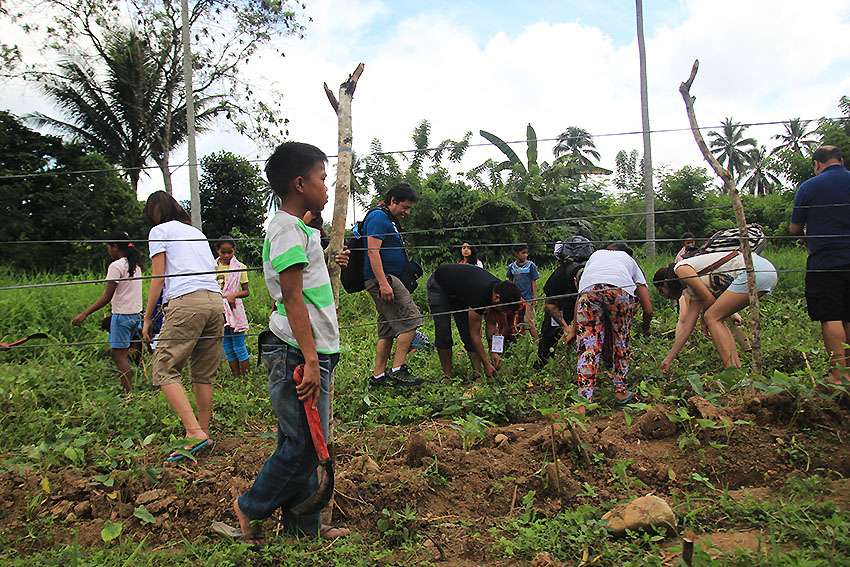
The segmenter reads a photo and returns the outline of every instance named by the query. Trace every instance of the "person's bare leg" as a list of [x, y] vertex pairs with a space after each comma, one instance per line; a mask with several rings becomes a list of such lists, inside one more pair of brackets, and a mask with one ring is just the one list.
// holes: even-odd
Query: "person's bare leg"
[[453, 370], [452, 359], [453, 353], [451, 348], [446, 349], [442, 349], [438, 348], [437, 351], [441, 366], [443, 372], [446, 377], [451, 377]]
[[125, 394], [131, 393], [133, 389], [132, 379], [133, 373], [128, 357], [128, 348], [113, 348], [111, 351], [111, 355], [119, 372], [119, 379], [122, 385]]
[[483, 362], [478, 354], [474, 351], [467, 351], [470, 361], [472, 367], [473, 373], [475, 377], [480, 377], [483, 366]]
[[726, 318], [725, 323], [728, 328], [737, 342], [743, 347], [745, 351], [750, 351], [751, 349], [749, 338], [745, 329], [730, 318]]
[[250, 359], [242, 361], [240, 361], [238, 363], [240, 371], [242, 377], [247, 376], [250, 372]]
[[238, 361], [227, 361], [234, 377], [238, 379], [241, 378], [242, 374], [240, 364]]
[[386, 366], [393, 344], [393, 339], [385, 339], [379, 338], [376, 347], [376, 356], [373, 375], [377, 376], [386, 371]]
[[407, 354], [408, 354], [410, 346], [415, 336], [415, 329], [398, 336], [396, 340], [396, 348], [393, 360], [393, 368], [399, 367], [405, 363]]
[[725, 319], [749, 304], [749, 299], [747, 294], [728, 292], [723, 293], [703, 315], [713, 341], [723, 363], [724, 367], [741, 367], [734, 338], [731, 332], [723, 323]]
[[200, 425], [193, 411], [188, 398], [183, 387], [179, 382], [162, 385], [160, 387], [167, 400], [183, 424], [187, 438], [203, 440], [207, 439], [208, 435]]
[[201, 428], [209, 438], [209, 432], [211, 417], [211, 411], [213, 396], [213, 389], [212, 384], [198, 383], [193, 384], [198, 422]]
[[850, 324], [839, 321], [830, 321], [826, 322], [822, 322], [822, 329], [824, 344], [830, 356], [830, 360], [832, 367], [832, 371], [829, 380], [834, 383], [841, 383], [842, 378], [850, 379], [850, 374], [839, 369], [837, 365], [847, 367], [850, 363], [847, 358], [848, 352], [844, 345], [848, 343], [848, 330], [850, 330]]

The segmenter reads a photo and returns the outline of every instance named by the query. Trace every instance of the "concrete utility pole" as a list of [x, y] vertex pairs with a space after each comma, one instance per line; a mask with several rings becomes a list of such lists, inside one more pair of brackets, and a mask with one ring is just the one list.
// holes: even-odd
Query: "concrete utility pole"
[[642, 123], [644, 154], [644, 166], [643, 176], [645, 192], [646, 224], [646, 255], [651, 258], [656, 256], [654, 195], [650, 135], [646, 62], [646, 56], [643, 25], [642, 0], [636, 0], [637, 28], [637, 35], [639, 52], [641, 95]]
[[188, 0], [181, 0], [183, 59], [184, 83], [186, 102], [186, 109], [188, 152], [190, 189], [191, 216], [192, 226], [200, 230], [202, 229], [199, 192], [199, 183], [197, 171], [197, 158], [195, 140], [195, 116], [193, 96], [192, 73], [192, 59], [190, 41], [190, 28], [189, 21]]
[[724, 186], [730, 198], [737, 222], [747, 276], [750, 312], [750, 328], [752, 336], [752, 359], [753, 363], [752, 372], [756, 374], [761, 374], [763, 365], [760, 338], [760, 309], [754, 270], [746, 220], [741, 200], [731, 172], [723, 167], [710, 151], [701, 134], [694, 111], [694, 104], [695, 98], [689, 92], [698, 70], [699, 61], [695, 59], [689, 78], [679, 86], [679, 90], [684, 100], [691, 128], [696, 142], [704, 157], [709, 163], [717, 175], [723, 180]]

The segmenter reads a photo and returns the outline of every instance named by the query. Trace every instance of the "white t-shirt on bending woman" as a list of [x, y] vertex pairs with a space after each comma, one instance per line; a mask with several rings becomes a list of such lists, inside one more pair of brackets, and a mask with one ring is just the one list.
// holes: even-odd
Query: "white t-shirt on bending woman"
[[200, 290], [207, 290], [220, 293], [221, 289], [215, 278], [216, 263], [205, 235], [197, 229], [180, 221], [174, 220], [154, 226], [149, 232], [149, 249], [151, 258], [160, 253], [165, 252], [165, 276], [177, 274], [195, 274], [199, 272], [212, 272], [203, 274], [172, 277], [164, 277], [164, 303], [188, 293]]
[[591, 255], [586, 264], [579, 283], [579, 292], [584, 293], [591, 285], [602, 284], [620, 288], [635, 297], [637, 285], [646, 285], [646, 278], [637, 263], [628, 253], [622, 251], [602, 249], [595, 252]]
[[[742, 253], [738, 253], [729, 260], [708, 273], [699, 276], [703, 283], [711, 290], [714, 295], [718, 295], [724, 291], [732, 280], [745, 271], [745, 265]], [[685, 265], [691, 266], [696, 272], [698, 272], [730, 254], [730, 251], [718, 252], [697, 255], [680, 261], [676, 264], [674, 269], [680, 266]], [[724, 281], [711, 278], [711, 274], [723, 274], [729, 277]]]

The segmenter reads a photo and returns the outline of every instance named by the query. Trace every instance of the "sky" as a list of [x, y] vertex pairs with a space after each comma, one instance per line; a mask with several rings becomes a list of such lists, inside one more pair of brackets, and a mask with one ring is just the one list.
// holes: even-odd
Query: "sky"
[[[275, 83], [283, 93], [282, 106], [289, 121], [289, 139], [315, 144], [331, 156], [337, 153], [337, 121], [321, 86], [326, 82], [334, 92], [361, 61], [366, 65], [353, 100], [354, 151], [366, 155], [373, 138], [380, 139], [384, 150], [411, 149], [411, 133], [423, 118], [431, 123], [432, 144], [473, 131], [472, 143], [486, 142], [478, 133], [483, 128], [507, 141], [524, 140], [527, 123], [533, 125], [540, 139], [553, 138], [570, 126], [580, 126], [594, 135], [602, 166], [613, 170], [616, 152], [643, 148], [640, 134], [622, 134], [641, 131], [640, 95], [634, 2], [623, 0], [500, 1], [306, 0], [305, 39], [286, 38], [278, 43], [286, 57], [273, 54], [254, 59], [242, 70], [259, 85]], [[850, 4], [846, 1], [826, 0], [808, 5], [795, 0], [647, 0], [644, 5], [651, 129], [683, 131], [652, 135], [652, 165], [669, 172], [685, 165], [707, 166], [694, 142], [678, 88], [698, 57], [701, 68], [690, 92], [696, 97], [696, 113], [701, 126], [717, 126], [726, 116], [743, 123], [775, 122], [797, 117], [808, 119], [838, 115], [837, 102], [850, 91]], [[222, 125], [198, 138], [198, 156], [225, 149], [251, 159], [265, 159], [267, 152]], [[8, 84], [0, 88], [0, 106], [20, 116], [35, 109], [55, 113], [33, 87]], [[501, 153], [492, 146], [472, 147], [455, 172], [467, 170], [489, 158], [500, 159]], [[769, 148], [781, 125], [752, 126], [747, 133]], [[185, 166], [174, 173], [175, 196], [188, 199], [188, 174]], [[139, 198], [163, 187], [157, 169], [140, 185]], [[551, 161], [552, 142], [540, 142], [540, 160]], [[185, 146], [173, 153], [172, 164], [186, 162]], [[6, 38], [17, 32], [3, 22], [0, 31]], [[525, 143], [514, 148], [524, 157]]]

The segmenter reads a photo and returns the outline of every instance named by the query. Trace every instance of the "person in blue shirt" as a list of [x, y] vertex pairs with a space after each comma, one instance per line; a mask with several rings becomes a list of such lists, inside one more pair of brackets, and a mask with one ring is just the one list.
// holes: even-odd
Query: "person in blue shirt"
[[805, 282], [807, 306], [810, 318], [821, 323], [824, 343], [832, 365], [831, 380], [839, 384], [843, 378], [850, 379], [847, 369], [850, 350], [844, 347], [850, 340], [850, 172], [846, 169], [840, 149], [834, 146], [821, 146], [812, 155], [815, 176], [801, 184], [796, 194], [789, 231], [793, 235], [804, 236], [803, 240], [809, 250]]
[[[390, 384], [404, 386], [414, 386], [422, 383], [423, 379], [410, 373], [405, 362], [417, 328], [423, 324], [422, 315], [400, 277], [408, 261], [403, 238], [400, 231], [400, 221], [409, 214], [419, 197], [415, 190], [407, 183], [401, 182], [396, 184], [389, 189], [383, 202], [366, 216], [363, 223], [363, 234], [367, 242], [367, 252], [364, 262], [363, 276], [365, 288], [373, 298], [378, 314], [377, 332], [378, 338], [373, 375], [370, 379], [371, 386]], [[387, 364], [395, 340], [396, 348], [391, 369], [387, 369]]]
[[528, 248], [526, 244], [516, 244], [514, 247], [515, 261], [507, 268], [506, 279], [513, 282], [519, 287], [522, 298], [524, 302], [519, 314], [520, 319], [519, 324], [528, 329], [536, 342], [538, 338], [535, 321], [535, 311], [537, 286], [536, 282], [540, 277], [536, 265], [528, 259]]

